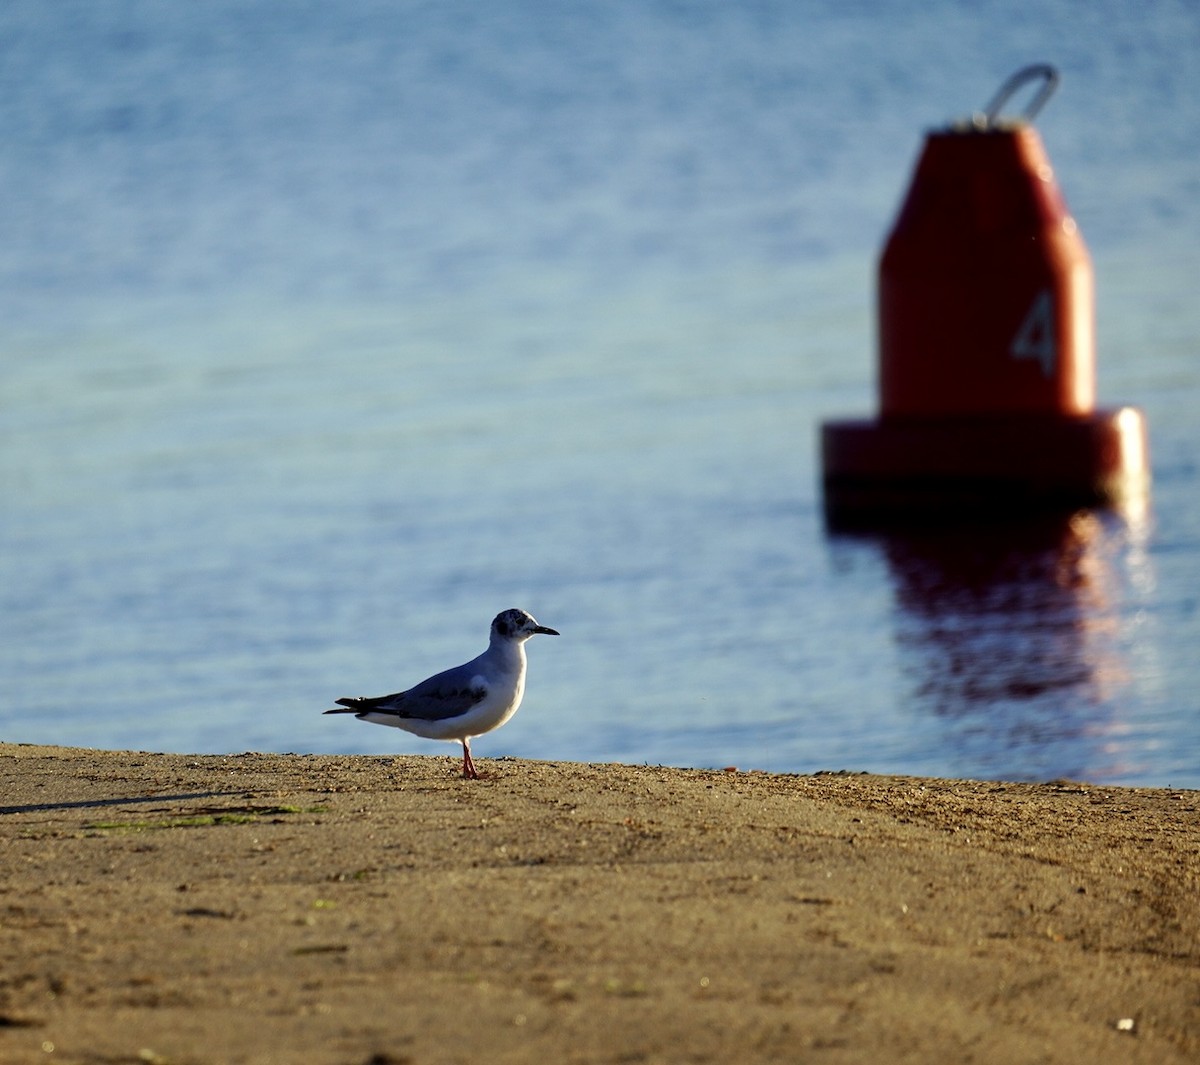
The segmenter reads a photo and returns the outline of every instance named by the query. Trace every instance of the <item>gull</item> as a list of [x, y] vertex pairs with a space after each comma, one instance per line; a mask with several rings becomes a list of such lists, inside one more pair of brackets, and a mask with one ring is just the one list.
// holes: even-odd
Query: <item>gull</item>
[[556, 630], [541, 625], [525, 610], [514, 608], [499, 613], [492, 622], [488, 649], [471, 661], [435, 675], [404, 691], [379, 697], [337, 698], [338, 707], [324, 712], [328, 714], [354, 713], [359, 720], [397, 727], [424, 738], [461, 742], [463, 749], [463, 778], [479, 779], [470, 752], [470, 739], [500, 727], [515, 714], [523, 698], [526, 668], [525, 641], [535, 634], [560, 635]]

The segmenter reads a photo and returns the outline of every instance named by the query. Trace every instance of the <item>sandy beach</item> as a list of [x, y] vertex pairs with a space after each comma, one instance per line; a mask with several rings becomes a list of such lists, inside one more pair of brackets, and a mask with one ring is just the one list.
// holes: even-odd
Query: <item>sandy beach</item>
[[1039, 785], [829, 774], [811, 776], [477, 759], [483, 780], [460, 780], [454, 758], [273, 755], [187, 756], [0, 744], [3, 949], [0, 973], [0, 1062], [394, 1064], [404, 1062], [1120, 1062], [1200, 1061], [1200, 792], [1093, 787], [1065, 781]]

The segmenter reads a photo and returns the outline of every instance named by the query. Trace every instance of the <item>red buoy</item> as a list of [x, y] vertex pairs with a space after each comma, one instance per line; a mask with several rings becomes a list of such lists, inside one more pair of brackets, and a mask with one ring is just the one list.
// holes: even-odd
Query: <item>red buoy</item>
[[[879, 262], [878, 306], [880, 415], [877, 420], [828, 422], [821, 428], [826, 508], [833, 518], [870, 518], [938, 509], [1036, 509], [1115, 504], [1145, 495], [1149, 480], [1145, 420], [1135, 407], [1096, 411], [1093, 280], [1089, 254], [1058, 188], [1040, 139], [1029, 121], [1058, 84], [1054, 68], [1038, 65], [1019, 72], [1006, 84], [983, 115], [928, 135], [909, 189]], [[1016, 89], [1035, 77], [1044, 82], [1023, 120], [999, 120], [999, 110]]]

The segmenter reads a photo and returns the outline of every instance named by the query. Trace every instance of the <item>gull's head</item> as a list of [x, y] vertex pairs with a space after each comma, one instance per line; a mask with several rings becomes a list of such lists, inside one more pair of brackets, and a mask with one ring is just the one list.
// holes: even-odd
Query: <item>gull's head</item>
[[518, 608], [502, 611], [494, 620], [491, 629], [492, 639], [509, 640], [523, 642], [535, 634], [560, 635], [556, 630], [541, 625], [527, 612]]

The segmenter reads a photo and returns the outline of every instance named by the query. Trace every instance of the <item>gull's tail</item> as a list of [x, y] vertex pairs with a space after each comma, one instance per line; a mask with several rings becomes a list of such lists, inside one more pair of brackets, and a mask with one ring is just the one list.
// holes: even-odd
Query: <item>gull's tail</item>
[[335, 708], [325, 711], [324, 714], [338, 714], [353, 713], [360, 714], [369, 710], [375, 701], [374, 699], [361, 697], [335, 699], [339, 705]]
[[323, 712], [327, 714], [336, 714], [353, 713], [361, 716], [371, 711], [378, 711], [383, 704], [388, 704], [397, 697], [394, 695], [377, 697], [356, 697], [342, 698], [335, 700], [339, 707]]

